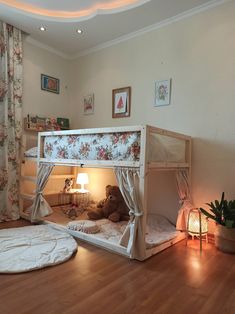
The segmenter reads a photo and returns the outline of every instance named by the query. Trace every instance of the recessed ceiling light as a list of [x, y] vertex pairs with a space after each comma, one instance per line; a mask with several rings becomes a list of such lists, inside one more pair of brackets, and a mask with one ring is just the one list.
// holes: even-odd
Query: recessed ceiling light
[[46, 28], [43, 26], [42, 25], [39, 29], [41, 30], [39, 31], [46, 31]]
[[82, 34], [84, 32], [80, 29], [76, 29], [78, 30], [76, 31], [78, 34]]

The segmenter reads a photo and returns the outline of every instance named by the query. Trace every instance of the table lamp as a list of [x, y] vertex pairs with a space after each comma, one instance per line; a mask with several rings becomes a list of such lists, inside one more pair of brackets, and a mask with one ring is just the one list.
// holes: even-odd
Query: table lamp
[[81, 185], [81, 189], [78, 189], [78, 192], [81, 193], [85, 193], [89, 192], [88, 190], [84, 189], [84, 185], [89, 183], [88, 174], [86, 173], [78, 173], [76, 183]]

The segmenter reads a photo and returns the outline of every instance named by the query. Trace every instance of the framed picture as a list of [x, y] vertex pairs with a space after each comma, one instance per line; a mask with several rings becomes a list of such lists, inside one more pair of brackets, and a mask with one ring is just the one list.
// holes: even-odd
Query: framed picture
[[163, 106], [168, 105], [170, 104], [171, 84], [171, 79], [166, 79], [168, 80], [159, 80], [155, 82], [155, 106]]
[[41, 89], [46, 91], [54, 93], [59, 94], [59, 79], [43, 74], [41, 74]]
[[57, 123], [61, 130], [68, 130], [70, 127], [69, 123], [69, 119], [67, 118], [57, 118]]
[[131, 87], [123, 87], [125, 88], [113, 89], [112, 92], [112, 118], [117, 118], [128, 117], [130, 116], [131, 100]]
[[89, 94], [85, 96], [84, 96], [83, 100], [84, 112], [85, 115], [93, 114], [94, 112], [94, 94], [92, 93], [93, 94]]

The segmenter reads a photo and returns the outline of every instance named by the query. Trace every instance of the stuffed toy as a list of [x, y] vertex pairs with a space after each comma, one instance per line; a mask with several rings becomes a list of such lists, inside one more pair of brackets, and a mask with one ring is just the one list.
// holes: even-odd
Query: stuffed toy
[[65, 184], [63, 190], [64, 193], [68, 193], [71, 189], [73, 185], [73, 179], [68, 178], [65, 180]]
[[107, 185], [106, 188], [106, 198], [98, 203], [97, 206], [96, 210], [92, 210], [87, 213], [88, 217], [93, 220], [97, 220], [99, 219], [106, 218], [113, 222], [116, 222], [124, 220], [129, 220], [129, 210], [126, 204], [118, 187], [119, 186], [115, 186]]

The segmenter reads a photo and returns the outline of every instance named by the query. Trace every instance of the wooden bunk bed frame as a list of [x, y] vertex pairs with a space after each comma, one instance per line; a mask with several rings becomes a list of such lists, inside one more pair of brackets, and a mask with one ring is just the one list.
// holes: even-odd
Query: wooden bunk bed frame
[[[147, 193], [148, 177], [149, 172], [154, 171], [159, 171], [170, 170], [174, 171], [180, 169], [187, 169], [189, 174], [189, 184], [191, 181], [191, 149], [192, 141], [190, 136], [148, 125], [139, 125], [137, 126], [102, 128], [85, 129], [61, 131], [40, 132], [38, 135], [38, 143], [39, 153], [37, 159], [37, 164], [44, 163], [51, 163], [55, 165], [72, 166], [88, 168], [107, 168], [124, 167], [139, 168], [140, 175], [139, 184], [139, 191], [142, 204], [144, 210], [143, 223], [144, 227], [143, 231], [145, 235], [146, 216], [148, 209]], [[139, 161], [126, 161], [104, 160], [60, 159], [48, 159], [43, 157], [44, 138], [48, 136], [63, 136], [97, 134], [128, 132], [136, 132], [140, 132], [140, 157]], [[151, 134], [157, 134], [185, 141], [185, 158], [184, 162], [148, 162], [148, 147]], [[72, 234], [80, 239], [129, 257], [125, 247], [114, 245], [101, 240], [95, 240], [87, 234], [80, 232], [73, 232], [71, 229], [71, 234]], [[181, 233], [177, 238], [163, 243], [155, 247], [146, 250], [146, 258], [147, 258], [180, 241], [185, 238], [185, 234]]]

